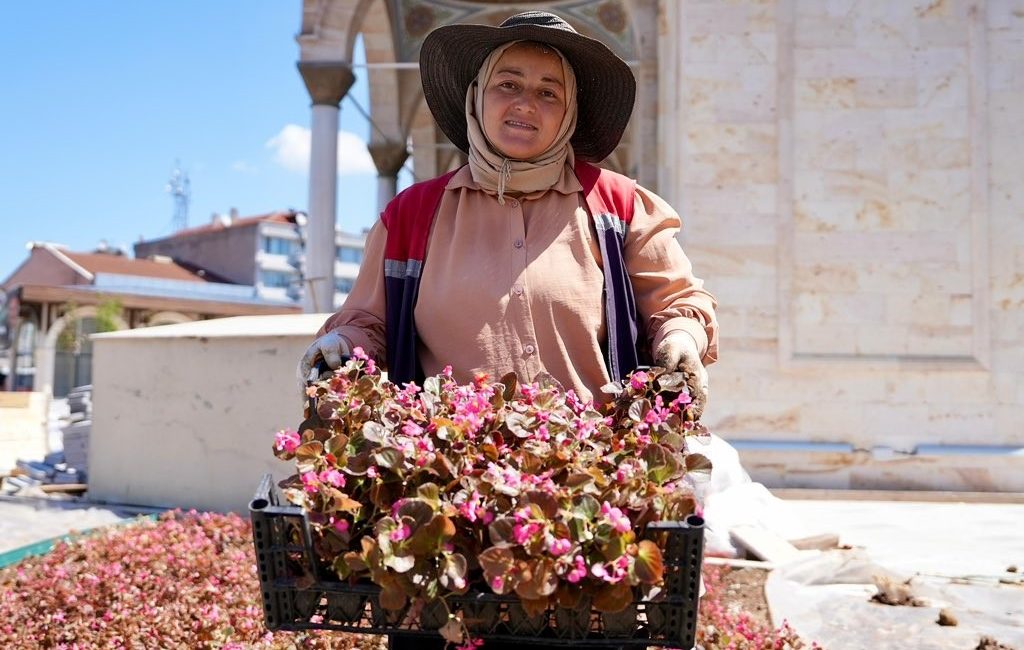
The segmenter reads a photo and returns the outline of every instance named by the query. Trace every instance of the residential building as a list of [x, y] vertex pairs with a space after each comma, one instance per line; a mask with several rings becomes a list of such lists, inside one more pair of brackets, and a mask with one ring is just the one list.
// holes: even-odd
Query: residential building
[[0, 356], [6, 357], [3, 388], [10, 390], [33, 390], [63, 396], [74, 386], [89, 383], [91, 376], [91, 334], [99, 331], [126, 329], [231, 316], [291, 313], [300, 311], [295, 302], [264, 297], [251, 285], [235, 283], [220, 274], [162, 256], [134, 260], [119, 251], [101, 250], [89, 253], [72, 252], [52, 243], [30, 243], [30, 255], [0, 286], [3, 326], [0, 330]]
[[[233, 282], [254, 286], [259, 297], [263, 299], [298, 303], [311, 282], [317, 281], [304, 275], [306, 214], [294, 210], [282, 211], [241, 218], [233, 208], [229, 215], [214, 215], [209, 223], [177, 232], [165, 238], [139, 242], [134, 247], [136, 257], [141, 259], [156, 255], [169, 257], [180, 263], [192, 265], [217, 274]], [[362, 259], [366, 233], [352, 234], [337, 230], [335, 235], [334, 290], [334, 305], [318, 307], [318, 311], [331, 311], [340, 306], [351, 289]]]

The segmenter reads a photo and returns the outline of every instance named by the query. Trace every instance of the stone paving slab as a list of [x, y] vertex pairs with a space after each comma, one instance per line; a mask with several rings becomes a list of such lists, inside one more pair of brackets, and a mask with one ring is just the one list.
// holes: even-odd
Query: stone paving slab
[[0, 553], [11, 551], [31, 544], [67, 534], [73, 531], [81, 531], [130, 519], [141, 513], [137, 510], [112, 506], [104, 506], [83, 502], [64, 501], [39, 498], [5, 497], [0, 499]]

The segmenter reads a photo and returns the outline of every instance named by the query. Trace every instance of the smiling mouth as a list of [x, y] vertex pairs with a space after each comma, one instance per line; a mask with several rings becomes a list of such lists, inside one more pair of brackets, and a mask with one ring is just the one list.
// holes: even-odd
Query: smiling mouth
[[507, 120], [505, 123], [506, 125], [516, 129], [533, 130], [537, 130], [537, 128], [530, 124], [513, 120]]

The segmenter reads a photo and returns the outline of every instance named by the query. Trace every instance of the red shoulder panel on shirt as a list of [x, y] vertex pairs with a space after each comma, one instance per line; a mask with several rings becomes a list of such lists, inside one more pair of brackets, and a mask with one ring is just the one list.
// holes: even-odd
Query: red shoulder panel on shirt
[[592, 213], [615, 215], [629, 225], [633, 219], [636, 181], [623, 175], [579, 160], [575, 165], [574, 171], [581, 184], [588, 206]]

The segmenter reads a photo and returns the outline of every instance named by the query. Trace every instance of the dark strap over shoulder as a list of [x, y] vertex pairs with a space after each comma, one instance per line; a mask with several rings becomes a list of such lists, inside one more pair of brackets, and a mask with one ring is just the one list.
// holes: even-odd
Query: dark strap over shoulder
[[604, 293], [607, 340], [605, 352], [608, 374], [614, 381], [623, 379], [640, 364], [651, 362], [642, 320], [638, 312], [625, 260], [625, 240], [634, 215], [636, 182], [628, 177], [579, 161], [575, 167], [575, 172], [582, 186], [588, 208], [598, 236], [605, 282]]
[[424, 379], [417, 352], [418, 337], [415, 329], [414, 310], [418, 295], [419, 282], [431, 228], [446, 185], [456, 172], [454, 171], [437, 178], [414, 184], [396, 196], [387, 206], [382, 216], [387, 232], [384, 266], [386, 305], [385, 309], [386, 351], [389, 379], [397, 384]]

